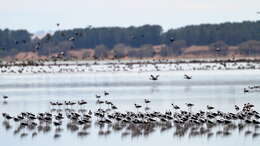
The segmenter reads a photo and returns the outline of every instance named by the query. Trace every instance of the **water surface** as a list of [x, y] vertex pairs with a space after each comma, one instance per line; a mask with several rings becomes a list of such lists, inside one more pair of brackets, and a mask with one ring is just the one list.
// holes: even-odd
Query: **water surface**
[[[52, 108], [49, 104], [49, 101], [79, 100], [83, 99], [89, 102], [84, 108], [94, 110], [100, 107], [95, 104], [96, 100], [95, 95], [103, 95], [103, 91], [107, 91], [111, 94], [106, 97], [102, 97], [102, 99], [112, 101], [122, 111], [135, 111], [134, 102], [144, 106], [143, 100], [148, 97], [151, 101], [151, 111], [159, 111], [164, 112], [172, 108], [171, 103], [177, 104], [183, 109], [187, 110], [185, 103], [195, 103], [193, 111], [202, 110], [206, 110], [206, 105], [212, 105], [218, 110], [230, 112], [235, 112], [234, 104], [241, 106], [245, 103], [254, 103], [256, 111], [260, 112], [260, 96], [258, 92], [243, 93], [243, 88], [252, 85], [258, 85], [260, 82], [260, 71], [256, 70], [246, 70], [234, 71], [185, 71], [161, 72], [131, 73], [125, 72], [103, 73], [74, 73], [40, 74], [7, 74], [1, 75], [0, 82], [0, 95], [9, 95], [8, 104], [0, 104], [0, 112], [7, 112], [11, 114], [16, 114], [27, 111], [35, 113], [48, 111]], [[16, 126], [12, 121], [12, 127], [6, 130], [3, 126], [0, 126], [0, 140], [3, 145], [21, 145], [25, 146], [36, 145], [40, 146], [49, 145], [61, 145], [66, 146], [75, 145], [106, 145], [110, 146], [121, 145], [140, 145], [144, 146], [157, 145], [177, 145], [184, 146], [191, 145], [198, 146], [209, 145], [213, 146], [224, 145], [235, 145], [239, 146], [250, 145], [260, 145], [259, 137], [255, 139], [251, 136], [245, 136], [244, 131], [240, 132], [236, 129], [229, 137], [220, 137], [215, 134], [208, 139], [207, 136], [193, 137], [186, 135], [182, 137], [178, 137], [174, 136], [174, 128], [164, 132], [156, 131], [147, 136], [132, 137], [130, 136], [122, 137], [121, 132], [113, 132], [109, 135], [103, 136], [98, 135], [99, 128], [93, 124], [89, 130], [88, 128], [89, 135], [85, 137], [78, 137], [76, 133], [65, 130], [58, 139], [53, 139], [54, 132], [50, 132], [45, 134], [39, 134], [32, 139], [31, 135], [21, 138], [20, 135], [14, 135], [14, 131]], [[160, 74], [159, 81], [153, 81], [149, 79], [150, 74]], [[185, 80], [183, 77], [184, 74], [192, 75], [192, 80]], [[4, 122], [2, 116], [0, 122]], [[30, 134], [32, 132], [23, 131]], [[221, 129], [220, 126], [215, 129]], [[79, 107], [74, 108], [79, 109]]]

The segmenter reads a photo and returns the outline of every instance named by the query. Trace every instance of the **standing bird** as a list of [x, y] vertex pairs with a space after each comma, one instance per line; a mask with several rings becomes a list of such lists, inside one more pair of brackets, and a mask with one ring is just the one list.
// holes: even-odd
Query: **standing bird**
[[190, 76], [186, 74], [185, 73], [184, 78], [189, 80], [192, 79], [192, 76]]
[[73, 37], [69, 37], [68, 40], [71, 41], [75, 41], [75, 38]]
[[214, 107], [212, 106], [207, 105], [207, 109], [210, 110], [214, 109]]
[[244, 88], [244, 93], [248, 93], [250, 91], [248, 89]]
[[149, 110], [150, 109], [147, 105], [151, 102], [149, 99], [144, 99], [144, 101], [146, 105], [145, 110]]
[[138, 113], [138, 109], [142, 107], [141, 105], [135, 104], [134, 105], [137, 110]]
[[98, 99], [102, 97], [100, 95], [96, 95], [97, 100]]
[[235, 106], [235, 110], [238, 111], [239, 111], [239, 108], [236, 104]]
[[160, 75], [153, 76], [155, 75], [150, 75], [150, 78], [149, 79], [154, 81], [158, 80], [159, 76]]
[[147, 104], [151, 102], [149, 99], [144, 99], [144, 102]]
[[104, 95], [107, 96], [109, 95], [109, 92], [105, 91], [104, 90]]
[[191, 110], [194, 105], [195, 104], [190, 103], [186, 103], [186, 105], [189, 109], [191, 112]]
[[175, 110], [177, 110], [181, 108], [177, 105], [174, 105], [172, 102], [171, 106], [172, 105]]

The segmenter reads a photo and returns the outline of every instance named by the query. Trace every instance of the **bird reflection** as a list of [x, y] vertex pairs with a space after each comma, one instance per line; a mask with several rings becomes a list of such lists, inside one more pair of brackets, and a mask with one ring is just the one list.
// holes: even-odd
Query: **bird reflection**
[[184, 89], [185, 94], [186, 92], [190, 92], [191, 90], [191, 85], [186, 85]]
[[160, 91], [159, 88], [159, 83], [157, 82], [153, 82], [151, 86], [151, 90], [150, 88], [151, 93], [155, 93]]

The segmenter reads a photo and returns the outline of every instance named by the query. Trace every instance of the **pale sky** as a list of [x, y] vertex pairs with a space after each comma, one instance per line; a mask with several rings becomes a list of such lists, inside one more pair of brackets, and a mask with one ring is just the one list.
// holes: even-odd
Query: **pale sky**
[[89, 25], [96, 27], [105, 26], [132, 26], [130, 25], [139, 26], [145, 24], [160, 24], [166, 31], [170, 28], [176, 28], [187, 25], [206, 23], [219, 23], [228, 21], [235, 22], [240, 22], [246, 20], [260, 20], [260, 15], [256, 13], [260, 10], [260, 0], [0, 0], [0, 29], [8, 28], [11, 29], [26, 29], [32, 32], [43, 30], [57, 30], [56, 24], [58, 21], [61, 25], [59, 29], [68, 29], [86, 27]]

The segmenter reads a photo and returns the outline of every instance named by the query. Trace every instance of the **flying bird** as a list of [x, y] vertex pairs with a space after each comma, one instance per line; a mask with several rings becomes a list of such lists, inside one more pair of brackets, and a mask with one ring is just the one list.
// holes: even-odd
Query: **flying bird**
[[174, 42], [175, 41], [174, 37], [170, 37], [169, 41], [170, 39], [170, 42]]
[[4, 101], [5, 100], [9, 97], [5, 95], [3, 97]]
[[216, 51], [219, 52], [222, 50], [220, 48], [216, 48]]
[[189, 80], [192, 79], [192, 76], [190, 76], [186, 74], [185, 73], [184, 78]]
[[38, 50], [40, 49], [40, 44], [41, 46], [40, 42], [37, 42], [36, 46], [35, 44], [35, 49]]
[[73, 37], [71, 37], [67, 40], [71, 41], [75, 41], [75, 38]]
[[46, 36], [46, 40], [49, 41], [51, 38], [51, 34], [48, 33]]
[[150, 78], [149, 79], [154, 81], [157, 80], [158, 80], [159, 76], [160, 75], [153, 76], [155, 75], [150, 75]]

